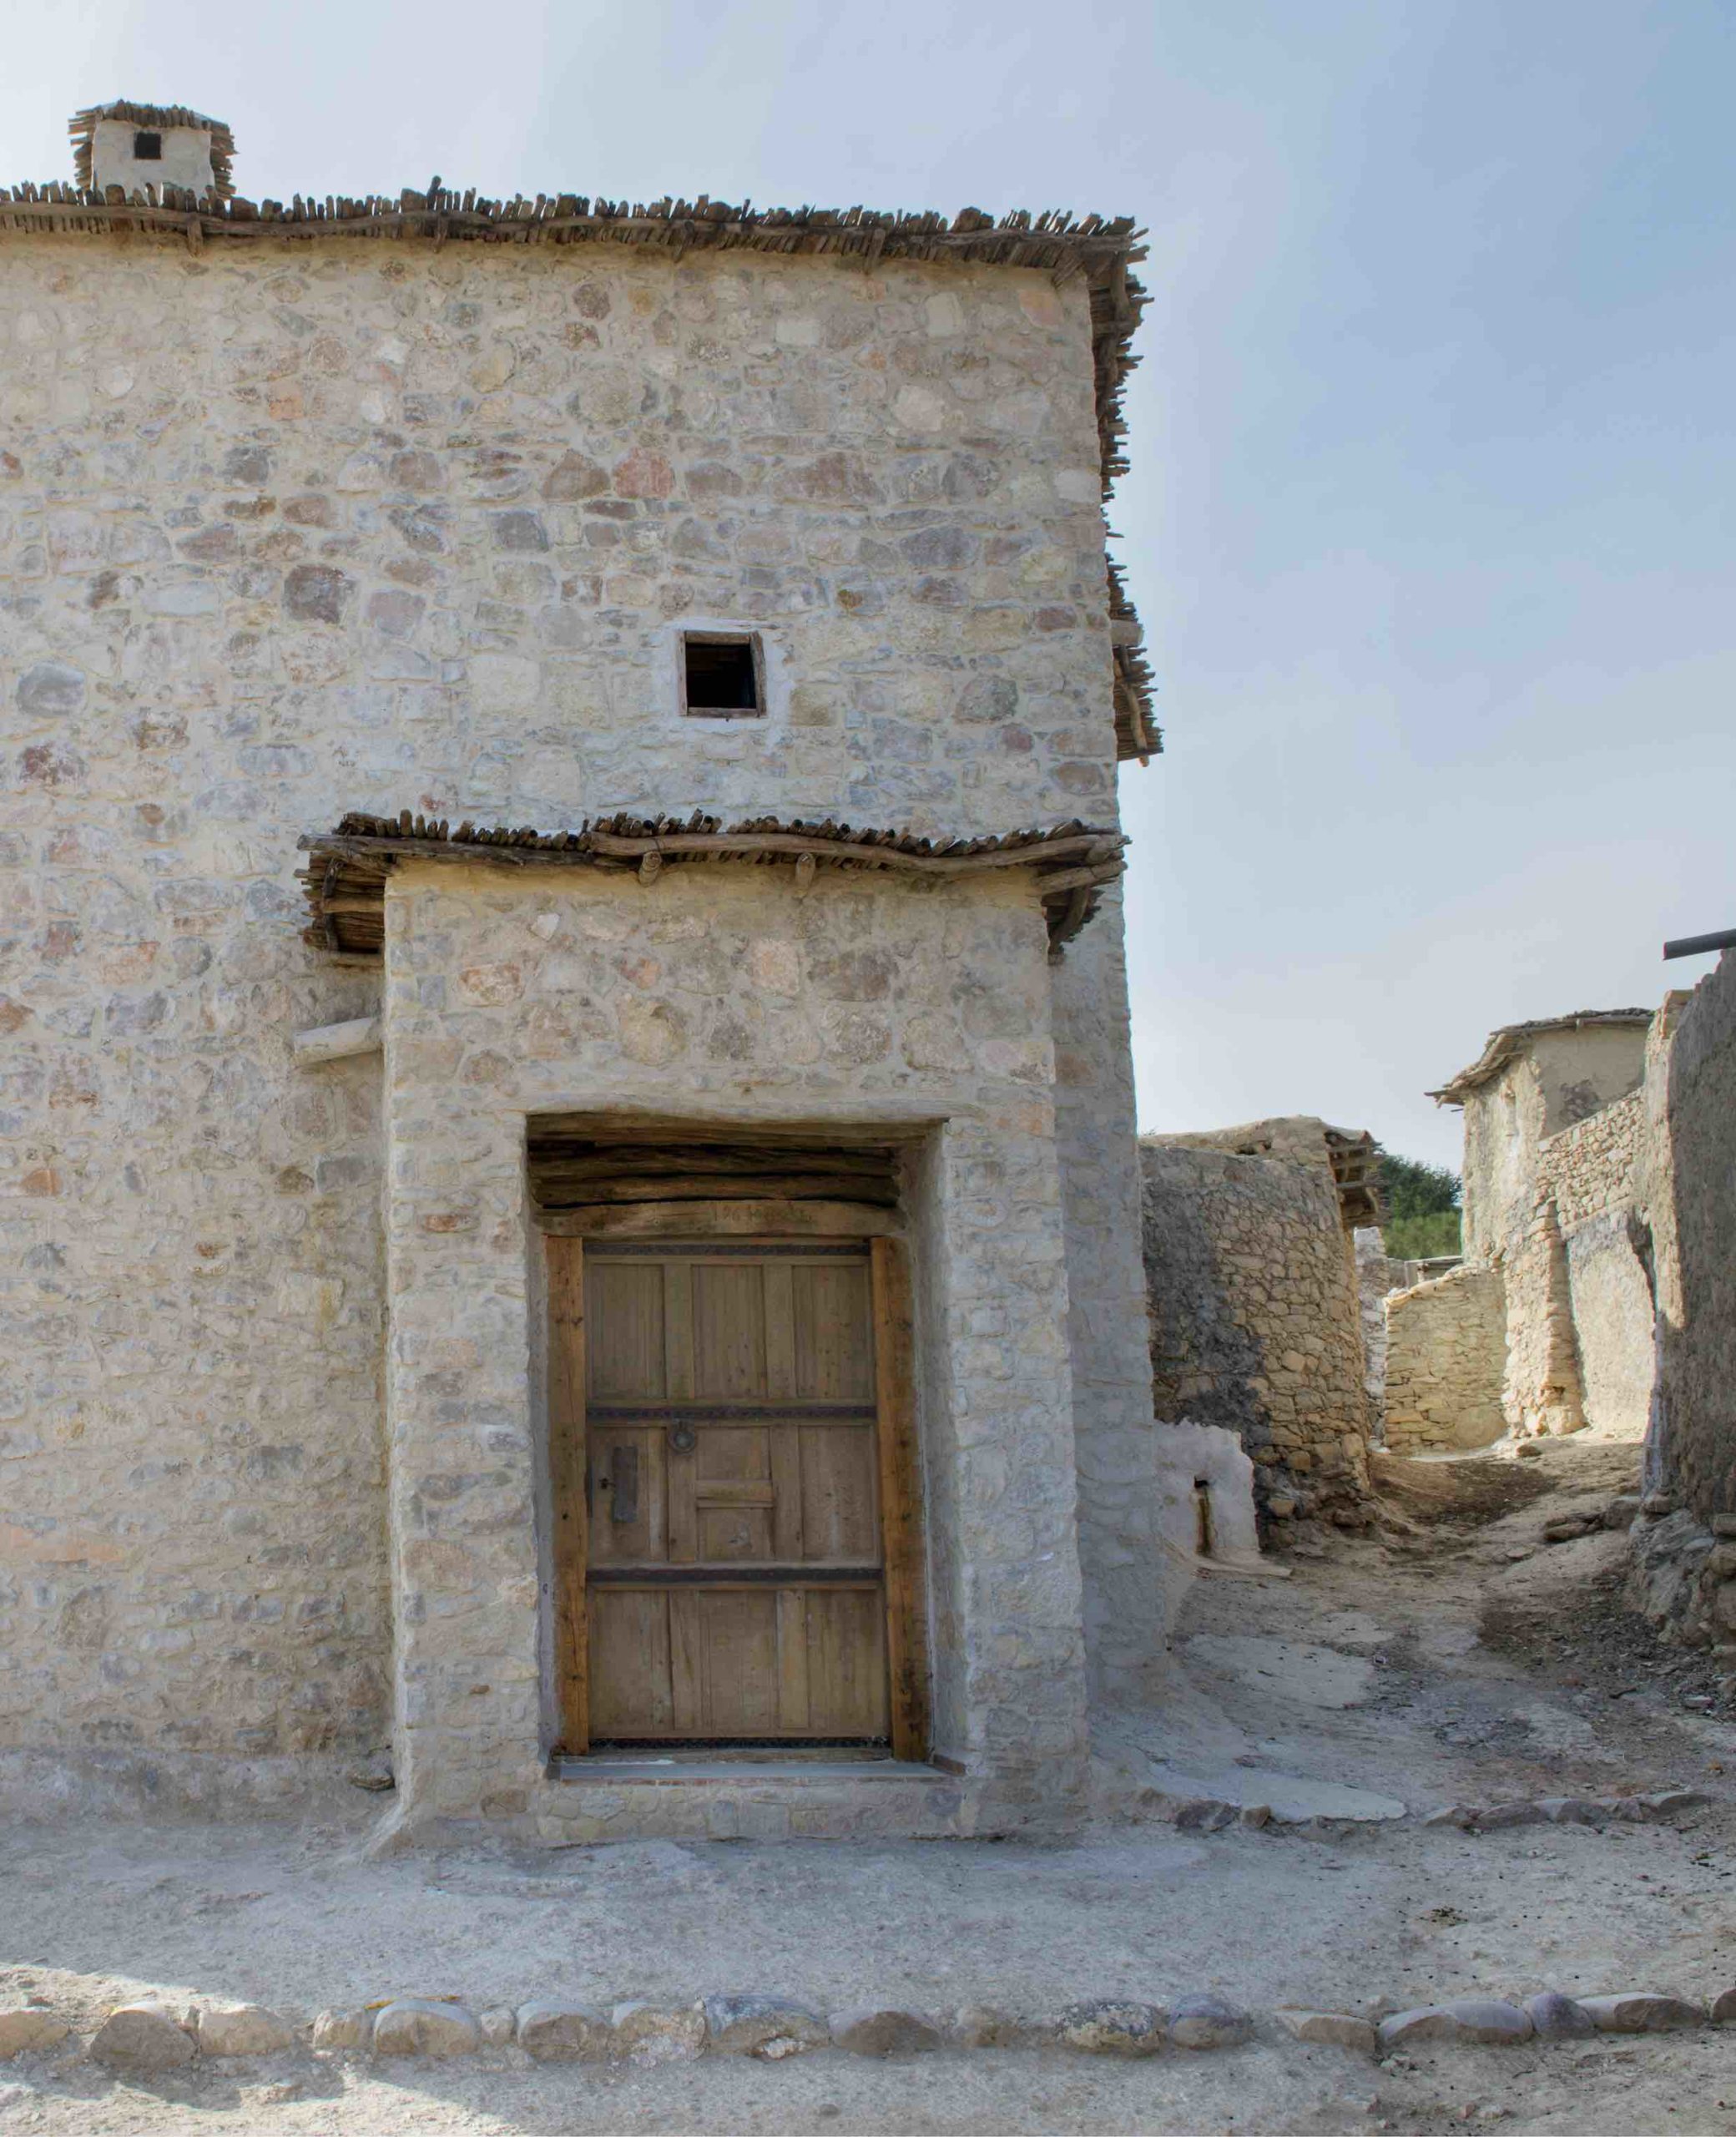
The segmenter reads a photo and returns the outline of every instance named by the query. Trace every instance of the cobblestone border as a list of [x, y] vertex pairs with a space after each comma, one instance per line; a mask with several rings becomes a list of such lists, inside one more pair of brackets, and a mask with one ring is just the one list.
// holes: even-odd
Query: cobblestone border
[[[200, 2062], [252, 2059], [304, 2049], [321, 2055], [367, 2053], [377, 2059], [447, 2059], [517, 2046], [535, 2062], [623, 2063], [646, 2068], [722, 2053], [772, 2061], [828, 2049], [881, 2059], [949, 2050], [1045, 2048], [1123, 2058], [1234, 2048], [1255, 2038], [1256, 2016], [1213, 1993], [1187, 1994], [1165, 2005], [1115, 1998], [1082, 2000], [1038, 2018], [978, 2005], [940, 2013], [869, 2004], [825, 2013], [790, 1998], [756, 1993], [713, 1997], [687, 2005], [633, 2000], [603, 2008], [552, 1999], [475, 2010], [454, 1999], [401, 1997], [351, 2009], [327, 2009], [299, 2027], [262, 2005], [142, 1999], [112, 2008], [88, 2043], [43, 1998], [0, 2005], [0, 2060], [67, 2048], [125, 2076], [166, 2074]], [[1428, 2044], [1502, 2045], [1679, 2030], [1736, 2023], [1736, 1986], [1708, 2004], [1644, 1989], [1577, 1998], [1545, 1989], [1520, 2003], [1494, 1998], [1461, 1998], [1396, 2012], [1375, 2020], [1342, 2012], [1282, 2006], [1266, 2014], [1280, 2033], [1302, 2044], [1335, 2045], [1385, 2061]]]

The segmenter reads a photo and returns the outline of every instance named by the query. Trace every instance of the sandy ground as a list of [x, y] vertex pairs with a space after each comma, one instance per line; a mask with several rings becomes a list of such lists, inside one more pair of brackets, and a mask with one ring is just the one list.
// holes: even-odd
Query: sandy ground
[[[401, 1993], [457, 1996], [477, 2008], [538, 1996], [690, 1999], [713, 1991], [779, 1989], [825, 2007], [871, 1999], [939, 2009], [979, 2000], [1035, 2013], [1079, 1996], [1218, 1991], [1260, 2011], [1289, 2001], [1367, 2013], [1460, 1993], [1658, 1988], [1706, 1998], [1736, 1983], [1736, 1731], [1727, 1705], [1704, 1713], [1683, 1705], [1720, 1691], [1704, 1665], [1659, 1651], [1616, 1604], [1623, 1539], [1610, 1533], [1544, 1547], [1542, 1523], [1627, 1485], [1638, 1451], [1554, 1442], [1542, 1461], [1385, 1464], [1394, 1517], [1385, 1543], [1355, 1543], [1282, 1581], [1213, 1578], [1199, 1584], [1180, 1630], [1163, 1730], [1123, 1729], [1111, 1748], [1121, 1801], [1146, 1774], [1215, 1794], [1337, 1806], [1307, 1824], [1197, 1836], [1159, 1822], [1098, 1827], [1075, 1846], [709, 1843], [366, 1858], [373, 1800], [344, 1826], [13, 1826], [0, 1841], [0, 1993], [37, 1993], [87, 2016], [141, 1990], [262, 2000], [293, 2018]], [[71, 2058], [25, 2058], [0, 2068], [0, 2131], [326, 2133], [634, 2131], [1434, 2131], [1464, 2121], [1559, 2133], [1736, 2129], [1736, 2033], [1417, 2055], [1393, 2069], [1263, 2029], [1249, 2049], [1123, 2067], [1055, 2054], [974, 2054], [875, 2066], [830, 2053], [770, 2067], [716, 2060], [650, 2073], [536, 2069], [516, 2049], [451, 2067], [308, 2059], [212, 2067], [153, 2089], [123, 2086]], [[1390, 1814], [1544, 1794], [1632, 1792], [1673, 1782], [1705, 1789], [1715, 1800], [1663, 1826], [1520, 1827], [1471, 1836]]]

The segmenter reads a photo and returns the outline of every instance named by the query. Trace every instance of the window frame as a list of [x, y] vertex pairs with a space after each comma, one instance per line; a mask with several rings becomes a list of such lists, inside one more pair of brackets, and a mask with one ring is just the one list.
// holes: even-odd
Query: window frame
[[[758, 630], [678, 627], [676, 652], [676, 678], [681, 718], [724, 721], [764, 720], [770, 715], [765, 649], [761, 634]], [[687, 648], [691, 644], [746, 646], [749, 652], [756, 704], [752, 707], [719, 707], [696, 706], [689, 702]]]

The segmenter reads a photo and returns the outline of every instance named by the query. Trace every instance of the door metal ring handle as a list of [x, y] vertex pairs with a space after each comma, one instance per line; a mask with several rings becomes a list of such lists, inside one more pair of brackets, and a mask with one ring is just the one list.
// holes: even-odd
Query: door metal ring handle
[[697, 1434], [692, 1425], [684, 1422], [674, 1426], [669, 1435], [669, 1443], [673, 1451], [683, 1453], [693, 1452], [697, 1446]]

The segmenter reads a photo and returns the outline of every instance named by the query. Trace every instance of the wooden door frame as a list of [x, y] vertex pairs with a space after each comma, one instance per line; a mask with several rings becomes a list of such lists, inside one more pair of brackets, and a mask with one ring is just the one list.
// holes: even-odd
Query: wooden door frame
[[[916, 1412], [914, 1318], [908, 1251], [904, 1240], [865, 1224], [858, 1228], [869, 1251], [891, 1752], [901, 1761], [925, 1762], [930, 1752], [930, 1709], [922, 1494]], [[585, 1480], [585, 1237], [545, 1223], [548, 1287], [549, 1446], [557, 1756], [582, 1756], [589, 1750], [588, 1548]], [[704, 1232], [693, 1205], [635, 1205], [631, 1214], [634, 1237], [692, 1238]], [[780, 1235], [771, 1205], [761, 1205], [768, 1243], [814, 1235], [810, 1227], [795, 1220]], [[835, 1216], [824, 1228], [835, 1238], [843, 1225]]]
[[550, 1240], [544, 1247], [548, 1281], [549, 1451], [556, 1695], [556, 1756], [583, 1756], [589, 1749], [588, 1626], [587, 1580], [588, 1506], [586, 1490], [585, 1297], [583, 1238]]

